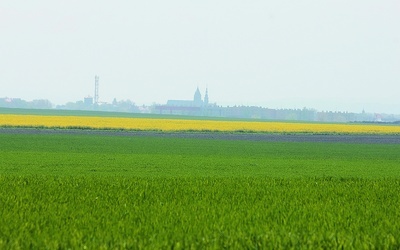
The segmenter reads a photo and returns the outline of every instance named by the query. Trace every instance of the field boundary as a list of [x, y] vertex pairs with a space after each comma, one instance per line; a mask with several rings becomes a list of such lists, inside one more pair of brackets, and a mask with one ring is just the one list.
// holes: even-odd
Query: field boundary
[[200, 131], [177, 131], [173, 132], [157, 131], [120, 130], [112, 129], [113, 130], [99, 129], [68, 129], [34, 128], [0, 128], [0, 134], [20, 134], [43, 135], [82, 135], [105, 136], [145, 137], [177, 138], [200, 139], [231, 140], [267, 141], [272, 142], [312, 142], [345, 143], [379, 144], [400, 144], [400, 135], [393, 135], [359, 134], [327, 134], [293, 133], [258, 133], [235, 132], [217, 132], [219, 133]]

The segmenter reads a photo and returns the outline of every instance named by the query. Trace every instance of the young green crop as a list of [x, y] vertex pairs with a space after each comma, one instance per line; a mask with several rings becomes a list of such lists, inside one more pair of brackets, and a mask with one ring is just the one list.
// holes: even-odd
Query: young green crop
[[309, 177], [361, 177], [365, 178], [400, 177], [400, 172], [397, 168], [400, 164], [400, 144], [355, 144], [333, 143], [303, 143], [215, 140], [174, 138], [101, 136], [87, 135], [34, 135], [0, 134], [0, 173], [20, 175], [36, 174], [47, 175], [68, 175], [72, 176], [81, 175], [99, 175], [106, 176], [111, 175], [143, 177], [272, 177], [288, 178]]
[[158, 249], [162, 248], [187, 249], [312, 248], [372, 248], [395, 249], [400, 247], [400, 211], [397, 206], [400, 202], [400, 144], [295, 143], [144, 137], [129, 137], [82, 135], [44, 135], [0, 134], [0, 249], [69, 249], [85, 248], [92, 249]]
[[216, 249], [225, 248], [327, 248], [398, 248], [400, 244], [399, 202], [400, 182], [392, 179], [376, 180], [321, 178], [284, 179], [276, 178], [216, 178], [212, 177], [196, 178], [187, 178], [85, 177], [58, 177], [40, 176], [20, 177], [2, 176], [0, 180], [2, 188], [0, 192], [1, 211], [0, 224], [0, 248], [88, 248], [92, 249], [107, 248], [142, 248], [146, 249], [175, 248], [181, 249], [196, 248]]

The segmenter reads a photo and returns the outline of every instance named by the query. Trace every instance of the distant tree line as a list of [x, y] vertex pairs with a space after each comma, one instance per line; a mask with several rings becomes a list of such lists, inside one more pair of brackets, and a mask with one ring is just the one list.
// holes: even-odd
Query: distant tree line
[[130, 100], [123, 100], [117, 101], [115, 98], [112, 103], [85, 103], [84, 101], [70, 102], [69, 102], [64, 105], [59, 105], [56, 107], [57, 109], [78, 110], [99, 111], [121, 112], [139, 113], [140, 112], [139, 108], [135, 105], [135, 103]]
[[53, 108], [53, 104], [48, 100], [44, 99], [40, 99], [31, 101], [26, 101], [19, 98], [0, 98], [0, 107], [11, 108], [15, 108], [34, 109], [49, 109]]
[[400, 120], [400, 115], [386, 114], [380, 114], [361, 112], [362, 113], [330, 111], [318, 111], [314, 109], [305, 108], [301, 109], [273, 109], [261, 107], [249, 106], [234, 106], [232, 107], [220, 107], [220, 112], [221, 116], [228, 117], [259, 119], [276, 120], [299, 121], [331, 122], [336, 122], [340, 123], [347, 122], [396, 122]]
[[205, 106], [202, 108], [176, 107], [159, 105], [155, 105], [152, 109], [152, 113], [158, 114], [162, 114], [198, 116], [221, 117], [234, 118], [272, 120], [289, 121], [304, 121], [327, 122], [336, 122], [340, 123], [349, 122], [395, 122], [400, 120], [400, 115], [375, 114], [362, 112], [362, 113], [343, 112], [323, 111], [319, 111], [305, 107], [301, 109], [276, 109], [254, 106], [237, 106], [225, 107], [214, 105]]
[[334, 122], [342, 123], [345, 122], [377, 122], [400, 123], [400, 115], [367, 113], [363, 112], [359, 113], [345, 112], [319, 111], [305, 107], [301, 109], [276, 109], [254, 106], [232, 106], [224, 107], [214, 104], [206, 105], [202, 107], [165, 107], [164, 105], [138, 106], [131, 100], [120, 100], [114, 99], [112, 103], [95, 103], [82, 101], [70, 102], [63, 105], [54, 106], [49, 100], [43, 99], [28, 101], [23, 100], [19, 98], [0, 98], [0, 107], [11, 108], [36, 109], [50, 109], [54, 108], [58, 109], [77, 110], [100, 111], [140, 113], [146, 113], [198, 116], [235, 118], [252, 119], [273, 120], [296, 121]]

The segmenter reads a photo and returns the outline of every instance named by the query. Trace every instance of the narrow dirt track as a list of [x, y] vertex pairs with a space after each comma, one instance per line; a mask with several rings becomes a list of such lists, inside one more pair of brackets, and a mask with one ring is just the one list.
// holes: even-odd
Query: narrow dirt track
[[240, 140], [259, 141], [282, 142], [326, 142], [349, 143], [376, 144], [400, 144], [400, 135], [336, 135], [332, 134], [328, 135], [298, 134], [278, 134], [256, 133], [233, 133], [211, 132], [166, 132], [144, 131], [128, 131], [106, 130], [89, 130], [67, 129], [46, 129], [24, 128], [0, 128], [0, 134], [33, 134], [37, 135], [44, 134], [56, 134], [79, 135], [121, 136], [134, 137], [154, 137], [177, 138], [213, 139], [224, 140]]

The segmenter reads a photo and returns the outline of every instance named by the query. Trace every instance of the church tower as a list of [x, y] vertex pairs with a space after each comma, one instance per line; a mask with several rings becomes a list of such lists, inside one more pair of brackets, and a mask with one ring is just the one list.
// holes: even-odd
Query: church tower
[[206, 88], [206, 90], [206, 91], [204, 99], [204, 104], [206, 107], [209, 103], [208, 90], [208, 88]]
[[202, 101], [201, 94], [198, 87], [197, 88], [197, 89], [194, 95], [194, 102], [195, 106], [202, 106]]

